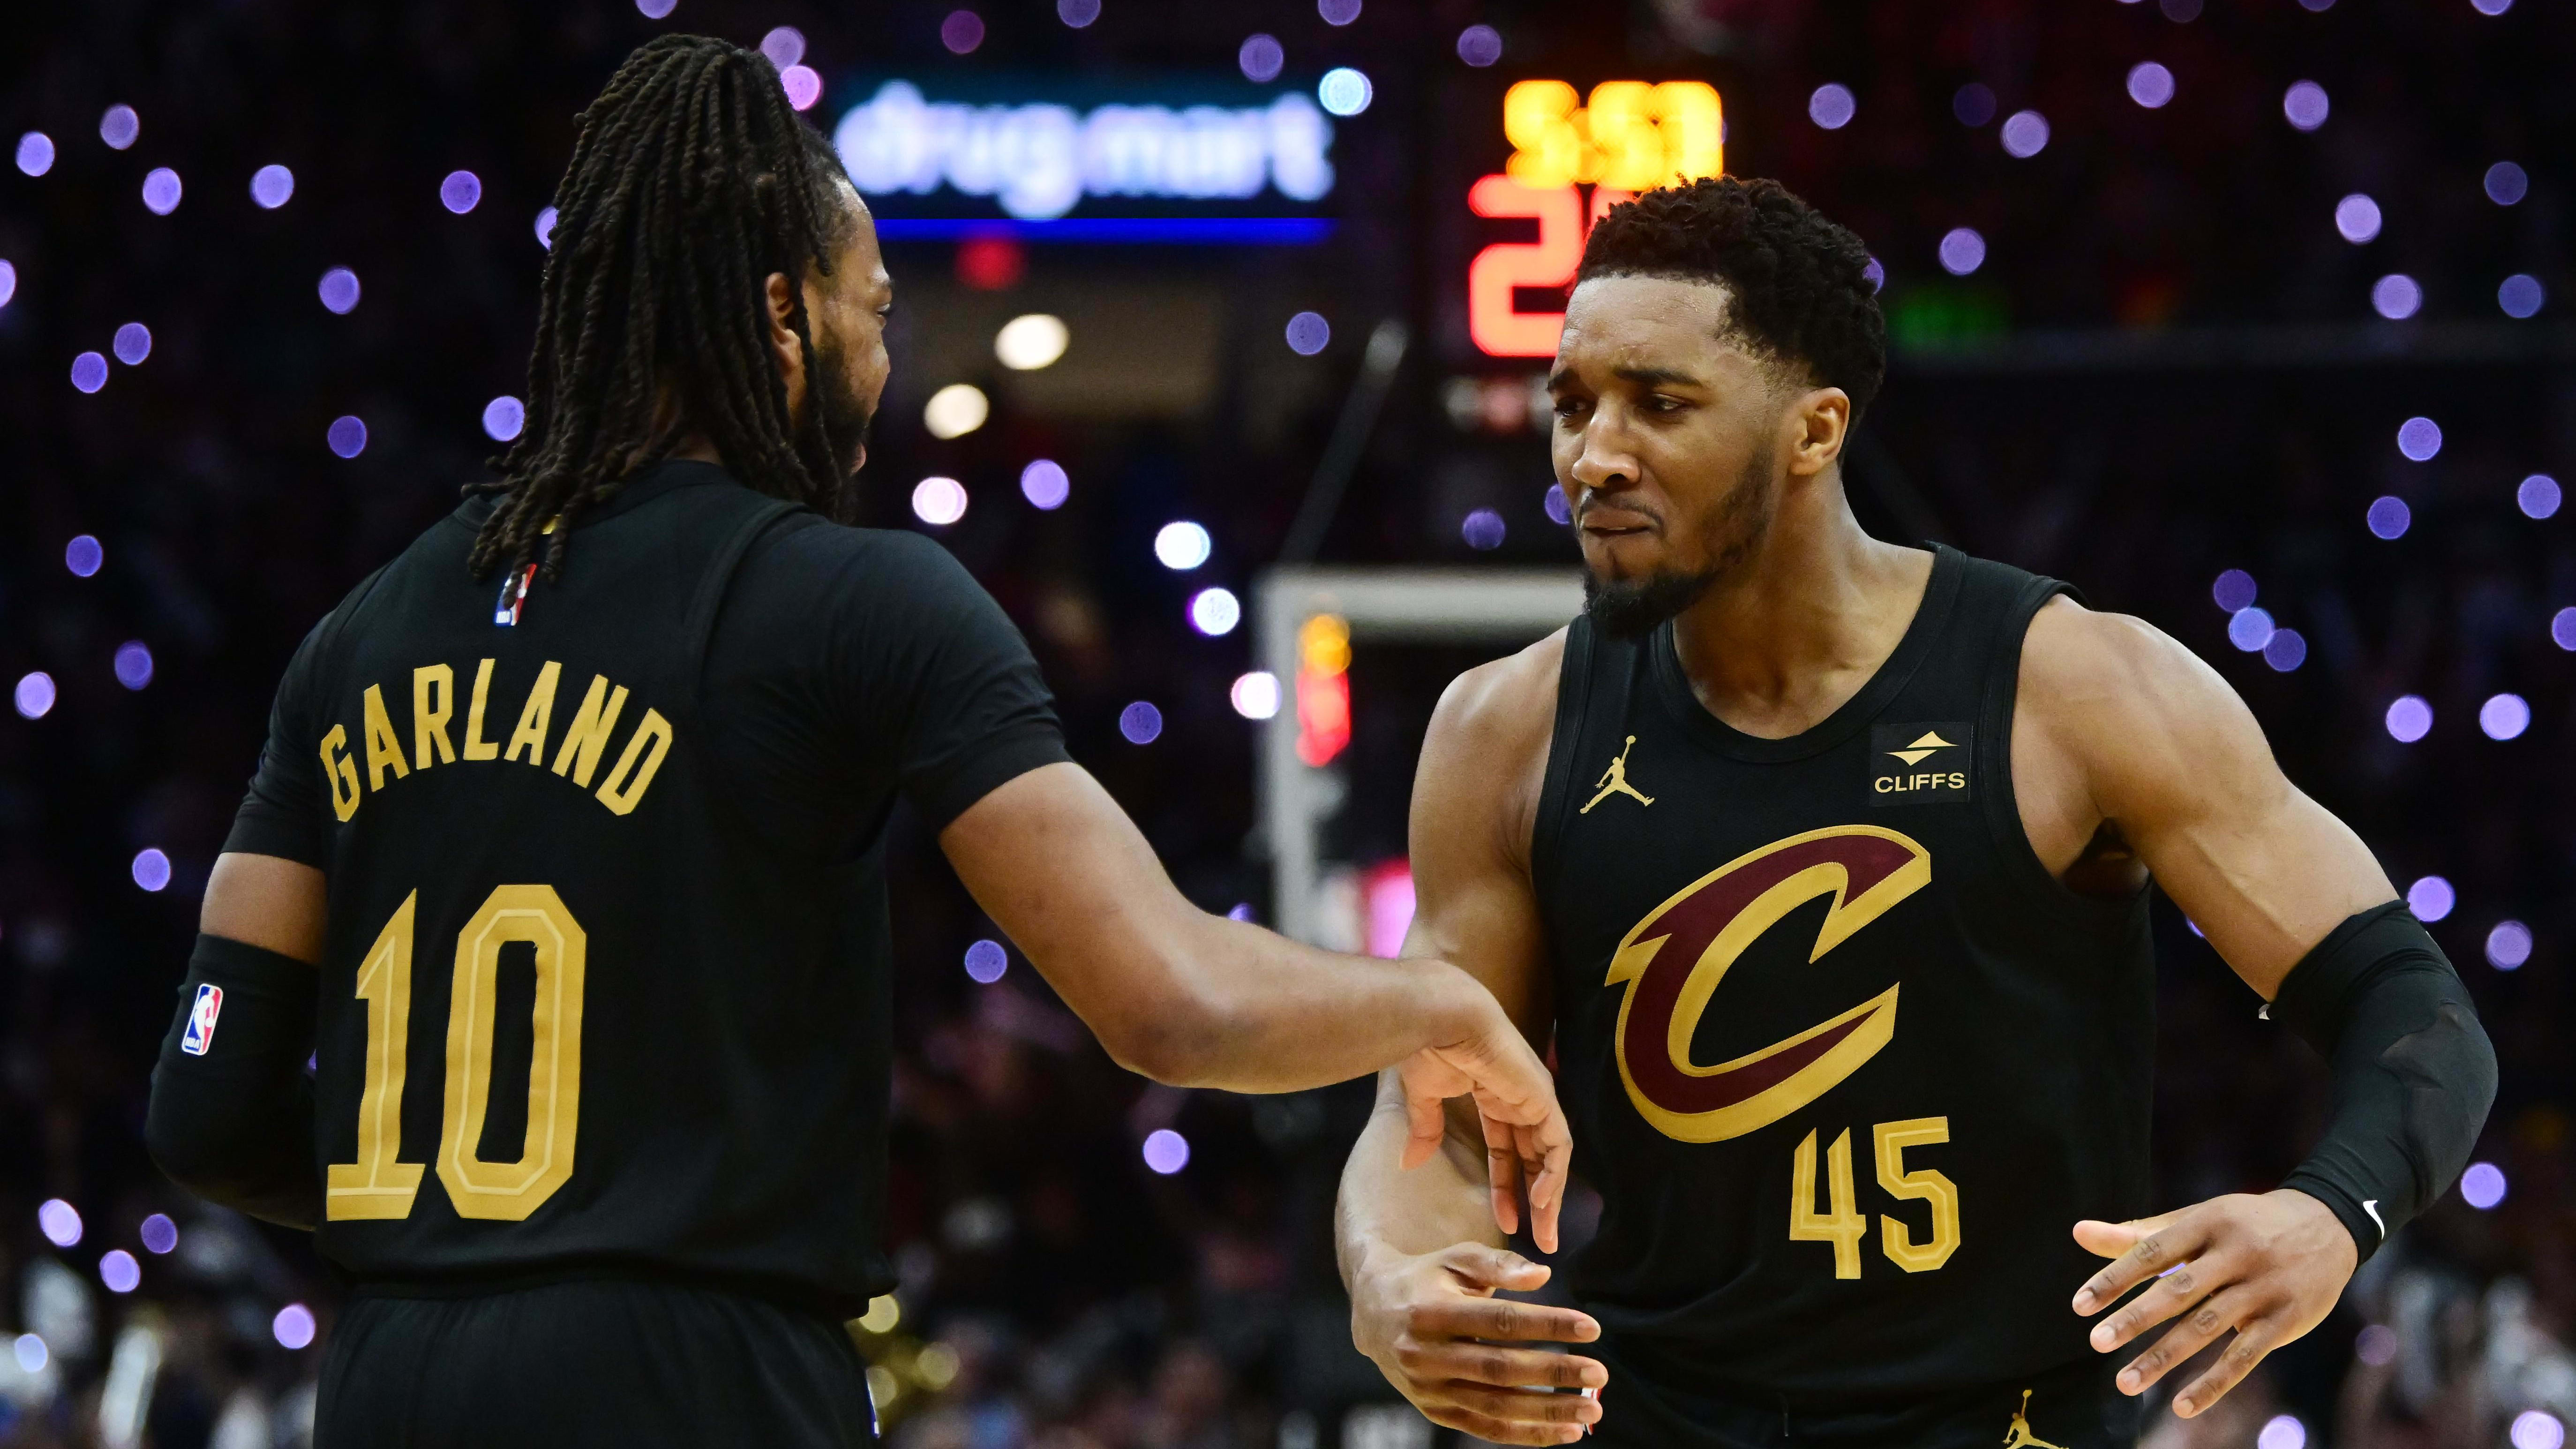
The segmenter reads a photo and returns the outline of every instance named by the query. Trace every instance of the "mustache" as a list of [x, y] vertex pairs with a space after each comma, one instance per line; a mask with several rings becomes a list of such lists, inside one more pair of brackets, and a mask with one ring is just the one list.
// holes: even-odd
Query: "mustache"
[[1658, 531], [1664, 527], [1666, 520], [1658, 510], [1641, 501], [1604, 501], [1599, 494], [1587, 489], [1574, 509], [1573, 520], [1576, 527], [1582, 527], [1597, 509], [1615, 507], [1622, 511], [1643, 517]]

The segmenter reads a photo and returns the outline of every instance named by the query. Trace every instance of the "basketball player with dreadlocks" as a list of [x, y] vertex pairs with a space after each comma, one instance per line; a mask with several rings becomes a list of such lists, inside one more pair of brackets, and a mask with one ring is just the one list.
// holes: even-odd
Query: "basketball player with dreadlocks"
[[670, 36], [637, 50], [586, 113], [562, 187], [530, 373], [530, 425], [489, 484], [353, 591], [303, 642], [277, 695], [269, 745], [206, 894], [200, 938], [154, 1084], [146, 1138], [167, 1171], [206, 1197], [316, 1232], [318, 1249], [353, 1285], [327, 1348], [316, 1439], [326, 1446], [847, 1446], [874, 1437], [863, 1367], [840, 1323], [892, 1286], [881, 1237], [891, 1050], [884, 829], [897, 795], [924, 817], [976, 899], [1121, 1062], [1164, 1081], [1277, 1092], [1395, 1067], [1422, 1108], [1422, 1155], [1437, 1149], [1443, 1099], [1472, 1088], [1549, 1235], [1569, 1144], [1545, 1068], [1484, 988], [1450, 965], [1332, 956], [1190, 907], [1110, 797], [1067, 757], [1034, 661], [999, 609], [934, 542], [837, 523], [888, 368], [881, 330], [891, 294], [868, 216], [825, 144], [793, 113], [767, 60], [723, 42]]
[[[2062, 584], [1944, 548], [1903, 548], [1865, 536], [1847, 504], [1839, 459], [1883, 376], [1884, 334], [1863, 244], [1774, 183], [1727, 178], [1653, 191], [1609, 211], [1587, 241], [1550, 378], [1553, 458], [1589, 575], [1586, 612], [1564, 632], [1457, 680], [1436, 712], [1419, 765], [1410, 836], [1419, 907], [1408, 949], [1479, 973], [1532, 1038], [1553, 1050], [1603, 1214], [1560, 1309], [1496, 1298], [1546, 1281], [1488, 1223], [1482, 1135], [1462, 1112], [1445, 1166], [1404, 1174], [1407, 1106], [1395, 1081], [1345, 1169], [1339, 1230], [1357, 1343], [1426, 1414], [1491, 1440], [1698, 1449], [1785, 1445], [2093, 1449], [2135, 1442], [2142, 1393], [2206, 1347], [2227, 1345], [2171, 1402], [2192, 1416], [2325, 1316], [2359, 1262], [2446, 1189], [2465, 1163], [2495, 1092], [2495, 1062], [2461, 982], [2355, 834], [2284, 779], [2249, 711], [2214, 670], [2146, 624], [2088, 609]], [[2150, 878], [2170, 894], [2283, 1025], [2330, 1061], [2334, 1109], [2313, 1154], [2278, 1187], [2160, 1211], [2148, 1175], [2153, 983], [2145, 900]], [[1508, 1340], [1575, 1343], [1572, 1354], [1510, 1347]]]

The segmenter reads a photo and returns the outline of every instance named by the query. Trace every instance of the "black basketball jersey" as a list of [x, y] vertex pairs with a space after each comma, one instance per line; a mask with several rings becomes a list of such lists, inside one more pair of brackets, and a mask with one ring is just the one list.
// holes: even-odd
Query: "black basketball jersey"
[[1676, 657], [1670, 625], [1627, 641], [1573, 624], [1534, 845], [1534, 876], [1553, 958], [1561, 1093], [1605, 1213], [1575, 1271], [1576, 1299], [1602, 1322], [1615, 1378], [1604, 1405], [1630, 1420], [1686, 1421], [1654, 1412], [1657, 1394], [1813, 1407], [1936, 1395], [2095, 1358], [2068, 1300], [2097, 1264], [2069, 1238], [2076, 1220], [2132, 1218], [2147, 1208], [2153, 977], [2144, 899], [2088, 900], [2053, 878], [2032, 851], [2014, 801], [2009, 754], [2019, 655], [2030, 617], [2065, 586], [1941, 548], [1914, 621], [1876, 676], [1818, 726], [1776, 741], [1736, 732], [1698, 703]]
[[[879, 1239], [891, 1049], [882, 829], [892, 789], [913, 787], [936, 825], [1008, 775], [1065, 756], [1033, 664], [998, 608], [929, 540], [838, 527], [743, 488], [709, 465], [672, 464], [639, 481], [575, 534], [560, 583], [471, 577], [464, 562], [483, 503], [436, 526], [350, 596], [308, 639], [282, 688], [268, 756], [229, 847], [306, 859], [329, 872], [328, 940], [319, 975], [315, 1148], [327, 1179], [318, 1250], [363, 1283], [439, 1286], [606, 1270], [738, 1286], [849, 1315], [890, 1284]], [[932, 666], [981, 633], [993, 680], [960, 684]], [[1009, 696], [997, 709], [938, 697], [943, 684]], [[741, 678], [720, 679], [719, 623]], [[985, 725], [932, 730], [929, 721], [972, 717]]]

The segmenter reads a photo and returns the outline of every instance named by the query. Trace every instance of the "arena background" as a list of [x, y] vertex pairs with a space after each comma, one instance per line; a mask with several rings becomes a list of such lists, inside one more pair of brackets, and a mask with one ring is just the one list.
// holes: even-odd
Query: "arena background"
[[[2554, 479], [2576, 469], [2574, 12], [2553, 0], [1617, 0], [1585, 6], [1457, 0], [1013, 0], [1007, 4], [570, 0], [561, 4], [95, 0], [16, 13], [0, 74], [0, 665], [17, 707], [0, 715], [0, 1445], [300, 1445], [336, 1290], [300, 1238], [208, 1209], [158, 1176], [139, 1142], [145, 1090], [199, 903], [290, 649], [347, 588], [445, 509], [517, 424], [548, 201], [582, 105], [635, 43], [677, 27], [764, 46], [820, 126], [878, 105], [877, 204], [900, 294], [894, 371], [864, 479], [871, 522], [938, 535], [1005, 604], [1040, 654], [1078, 758], [1110, 785], [1196, 900], [1274, 920], [1254, 779], [1261, 706], [1299, 687], [1251, 680], [1256, 583], [1289, 550], [1332, 564], [1571, 568], [1527, 391], [1540, 359], [1489, 353], [1551, 309], [1544, 289], [1470, 302], [1477, 262], [1562, 274], [1567, 237], [1470, 210], [1470, 188], [1507, 168], [1503, 97], [1515, 82], [1703, 81], [1722, 97], [1727, 171], [1778, 177], [1862, 234], [1881, 262], [1895, 354], [1848, 470], [1864, 523], [2047, 571], [2178, 636], [2246, 695], [2293, 778], [2362, 831], [2472, 983], [2503, 1059], [2503, 1090], [2469, 1179], [2365, 1270], [2334, 1317], [2195, 1426], [2158, 1414], [2156, 1445], [2557, 1447], [2576, 1401], [2567, 1039], [2576, 844], [2576, 543]], [[893, 1227], [905, 1287], [859, 1329], [899, 1445], [967, 1449], [1399, 1449], [1435, 1439], [1350, 1349], [1327, 1236], [1330, 1194], [1366, 1085], [1269, 1100], [1153, 1088], [1112, 1065], [979, 915], [915, 824], [894, 826], [901, 975]], [[2318, 1126], [2324, 1076], [2168, 906], [2159, 906], [2158, 1198], [2167, 1205], [2276, 1181]], [[1348, 804], [1327, 832], [1365, 940], [1401, 919], [1401, 801], [1429, 700], [1479, 647], [1370, 648], [1349, 662], [1350, 742], [1308, 717]], [[1121, 195], [1042, 164], [1047, 119], [1142, 106]], [[1068, 346], [1043, 369], [1002, 366], [996, 333], [1026, 313], [1061, 318]], [[1270, 118], [1169, 156], [1194, 105]], [[1341, 494], [1320, 534], [1291, 535], [1317, 480]], [[1024, 323], [1018, 360], [1045, 354], [1051, 328]]]

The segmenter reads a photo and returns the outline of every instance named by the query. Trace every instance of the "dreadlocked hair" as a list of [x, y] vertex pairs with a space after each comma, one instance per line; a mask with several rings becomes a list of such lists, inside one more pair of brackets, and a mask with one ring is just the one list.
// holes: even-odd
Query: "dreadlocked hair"
[[[547, 580], [559, 579], [572, 526], [641, 469], [668, 457], [689, 433], [704, 433], [735, 476], [760, 491], [842, 517], [846, 487], [816, 399], [796, 424], [768, 340], [767, 276], [826, 273], [850, 223], [834, 192], [842, 171], [829, 146], [792, 110], [774, 69], [763, 56], [712, 38], [667, 34], [633, 51], [585, 113], [560, 188], [529, 373], [527, 425], [516, 443], [489, 463], [502, 476], [465, 491], [499, 496], [467, 559], [477, 578], [506, 563], [513, 575], [535, 560]], [[800, 284], [790, 288], [790, 316], [810, 382], [820, 381]]]

